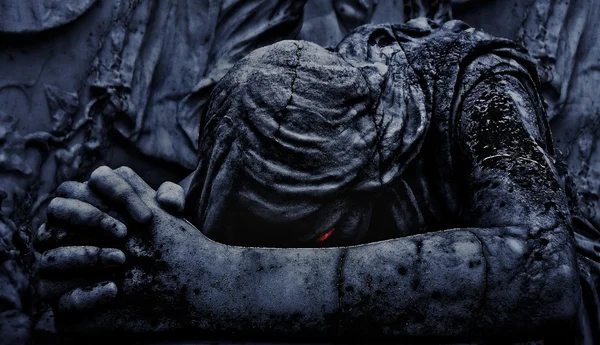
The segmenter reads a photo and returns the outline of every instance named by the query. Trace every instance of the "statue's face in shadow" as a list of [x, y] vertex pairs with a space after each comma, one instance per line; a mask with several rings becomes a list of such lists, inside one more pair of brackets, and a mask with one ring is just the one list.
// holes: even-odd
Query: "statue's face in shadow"
[[227, 209], [223, 209], [223, 213], [220, 221], [213, 223], [214, 228], [206, 229], [207, 233], [217, 234], [216, 238], [224, 243], [245, 246], [270, 247], [328, 247], [354, 245], [364, 243], [364, 239], [370, 227], [372, 207], [372, 201], [370, 197], [353, 194], [342, 194], [337, 198], [324, 204], [311, 204], [301, 201], [295, 203], [284, 198], [280, 199], [280, 204], [267, 207], [261, 204], [256, 207], [249, 207], [249, 200], [240, 200], [239, 196], [228, 204]]

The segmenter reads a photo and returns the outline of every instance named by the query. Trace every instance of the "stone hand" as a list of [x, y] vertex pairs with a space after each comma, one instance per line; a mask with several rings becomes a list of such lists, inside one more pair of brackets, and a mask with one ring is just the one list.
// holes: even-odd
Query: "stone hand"
[[[118, 304], [119, 296], [134, 292], [138, 296], [143, 284], [159, 282], [144, 271], [148, 269], [155, 271], [155, 264], [164, 263], [160, 258], [161, 250], [173, 242], [163, 243], [150, 230], [157, 224], [170, 226], [180, 232], [187, 228], [191, 233], [203, 238], [200, 232], [184, 220], [173, 215], [182, 211], [184, 205], [183, 190], [179, 186], [166, 182], [155, 192], [129, 168], [112, 169], [102, 167], [95, 170], [88, 183], [66, 182], [57, 189], [58, 197], [52, 200], [48, 208], [48, 223], [40, 227], [36, 239], [36, 247], [43, 252], [40, 261], [40, 278], [39, 291], [42, 298], [52, 303], [59, 320], [61, 316], [77, 315], [106, 306]], [[168, 227], [158, 226], [162, 232]]]

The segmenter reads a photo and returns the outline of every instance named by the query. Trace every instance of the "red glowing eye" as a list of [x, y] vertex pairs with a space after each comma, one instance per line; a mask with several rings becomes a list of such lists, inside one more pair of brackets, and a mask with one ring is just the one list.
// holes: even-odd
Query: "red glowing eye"
[[324, 242], [326, 239], [330, 237], [333, 232], [334, 232], [335, 228], [331, 228], [329, 231], [322, 235], [317, 239], [317, 242], [320, 243]]

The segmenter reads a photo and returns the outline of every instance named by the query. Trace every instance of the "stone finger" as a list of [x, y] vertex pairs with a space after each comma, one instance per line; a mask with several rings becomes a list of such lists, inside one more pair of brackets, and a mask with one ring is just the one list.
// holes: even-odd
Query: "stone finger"
[[42, 301], [49, 302], [53, 301], [69, 291], [81, 286], [86, 286], [90, 284], [88, 280], [81, 278], [77, 279], [55, 280], [43, 279], [38, 282], [37, 287], [37, 291], [39, 296]]
[[39, 251], [43, 250], [47, 247], [46, 243], [55, 242], [55, 239], [59, 240], [59, 239], [64, 237], [66, 235], [66, 231], [63, 231], [63, 234], [56, 236], [55, 232], [45, 223], [42, 223], [38, 228], [33, 239], [34, 247]]
[[97, 169], [92, 173], [89, 182], [90, 187], [104, 197], [120, 205], [127, 210], [130, 215], [136, 222], [144, 224], [148, 222], [152, 217], [152, 213], [149, 207], [144, 203], [140, 197], [129, 183], [111, 169], [105, 166]]
[[84, 288], [76, 288], [66, 293], [59, 299], [57, 307], [59, 312], [74, 312], [87, 310], [95, 308], [107, 303], [114, 299], [117, 295], [118, 288], [114, 282], [106, 281], [100, 283], [94, 284]]
[[144, 198], [153, 199], [155, 196], [155, 191], [134, 171], [130, 168], [126, 166], [122, 166], [114, 170], [114, 172], [129, 183], [140, 197]]
[[87, 183], [82, 183], [74, 181], [67, 181], [58, 186], [56, 191], [56, 195], [63, 198], [74, 199], [82, 201], [94, 206], [104, 212], [108, 212], [109, 208], [89, 187]]
[[101, 248], [90, 246], [72, 246], [70, 247], [61, 247], [49, 250], [43, 253], [40, 262], [40, 272], [61, 272], [73, 270], [88, 269], [104, 269], [122, 265], [125, 261], [125, 256], [123, 252], [114, 248]]
[[74, 199], [69, 199], [57, 197], [50, 202], [47, 212], [49, 218], [57, 220], [77, 227], [97, 229], [101, 231], [103, 235], [116, 238], [123, 238], [127, 233], [127, 228], [123, 223], [103, 212], [97, 208], [85, 202]]
[[65, 229], [50, 227], [44, 222], [37, 230], [33, 239], [33, 243], [35, 248], [40, 252], [53, 248], [57, 247], [67, 236], [68, 238], [68, 233]]
[[158, 188], [156, 198], [158, 203], [165, 209], [179, 213], [183, 211], [185, 204], [185, 198], [183, 188], [180, 186], [171, 182], [165, 182]]

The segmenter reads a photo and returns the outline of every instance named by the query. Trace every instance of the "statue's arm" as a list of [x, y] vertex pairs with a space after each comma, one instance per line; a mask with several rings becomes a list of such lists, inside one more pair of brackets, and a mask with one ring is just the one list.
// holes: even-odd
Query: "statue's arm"
[[[540, 145], [531, 140], [527, 131], [525, 107], [515, 106], [508, 97], [515, 91], [491, 79], [476, 87], [465, 99], [459, 122], [458, 144], [466, 162], [465, 180], [471, 193], [465, 216], [472, 227], [445, 231], [344, 248], [290, 249], [235, 247], [213, 242], [184, 220], [164, 212], [155, 202], [157, 195], [130, 170], [118, 171], [122, 178], [131, 184], [154, 213], [145, 245], [155, 245], [160, 253], [160, 269], [149, 269], [155, 283], [144, 286], [144, 280], [125, 279], [117, 296], [131, 296], [134, 304], [114, 312], [98, 313], [92, 329], [113, 329], [122, 318], [123, 323], [135, 321], [133, 331], [181, 329], [194, 329], [199, 332], [252, 332], [285, 335], [370, 335], [416, 337], [469, 337], [500, 332], [509, 336], [547, 332], [554, 326], [570, 320], [576, 313], [580, 293], [565, 198], [550, 157]], [[91, 177], [90, 185], [106, 197], [127, 197], [128, 193], [113, 193], [111, 185], [116, 176], [103, 176], [106, 170]], [[72, 306], [85, 299], [83, 290], [61, 296], [61, 305]], [[135, 304], [142, 291], [145, 301], [153, 306], [151, 314]], [[78, 327], [77, 321], [62, 325]]]
[[[204, 247], [189, 248], [187, 257], [209, 261], [209, 266], [186, 262], [186, 300], [194, 309], [186, 326], [202, 331], [242, 332], [257, 331], [273, 335], [367, 335], [413, 337], [449, 337], [468, 338], [501, 333], [508, 336], [538, 335], [571, 319], [576, 310], [578, 298], [576, 273], [569, 262], [557, 262], [564, 254], [556, 252], [540, 258], [533, 252], [525, 227], [503, 227], [490, 229], [458, 229], [345, 248], [293, 249], [243, 248], [213, 243]], [[560, 246], [553, 237], [546, 246], [551, 248]]]
[[298, 325], [314, 325], [314, 329], [343, 334], [364, 333], [413, 337], [449, 336], [466, 337], [492, 333], [510, 336], [534, 335], [564, 328], [555, 327], [572, 320], [578, 309], [580, 291], [566, 198], [552, 158], [543, 144], [532, 102], [520, 82], [515, 77], [494, 77], [479, 83], [463, 100], [463, 108], [458, 119], [457, 145], [464, 164], [466, 202], [464, 216], [468, 227], [353, 247], [334, 249], [235, 249], [245, 253], [231, 269], [237, 279], [246, 282], [247, 292], [228, 291], [226, 296], [236, 296], [231, 303], [245, 301], [250, 319], [260, 319], [268, 315], [302, 316]]
[[[465, 97], [458, 121], [457, 144], [464, 167], [466, 199], [464, 218], [468, 227], [345, 248], [317, 249], [285, 249], [239, 248], [213, 243], [206, 250], [214, 253], [214, 272], [193, 271], [199, 276], [192, 279], [203, 287], [200, 294], [188, 296], [201, 314], [207, 310], [220, 315], [220, 320], [238, 320], [221, 325], [241, 330], [251, 325], [288, 334], [305, 334], [308, 330], [320, 334], [371, 334], [413, 337], [470, 337], [486, 334], [513, 336], [545, 334], [572, 320], [578, 308], [580, 291], [566, 198], [551, 157], [543, 145], [533, 106], [520, 82], [514, 77], [494, 77], [480, 83]], [[216, 288], [214, 282], [228, 281]]]

